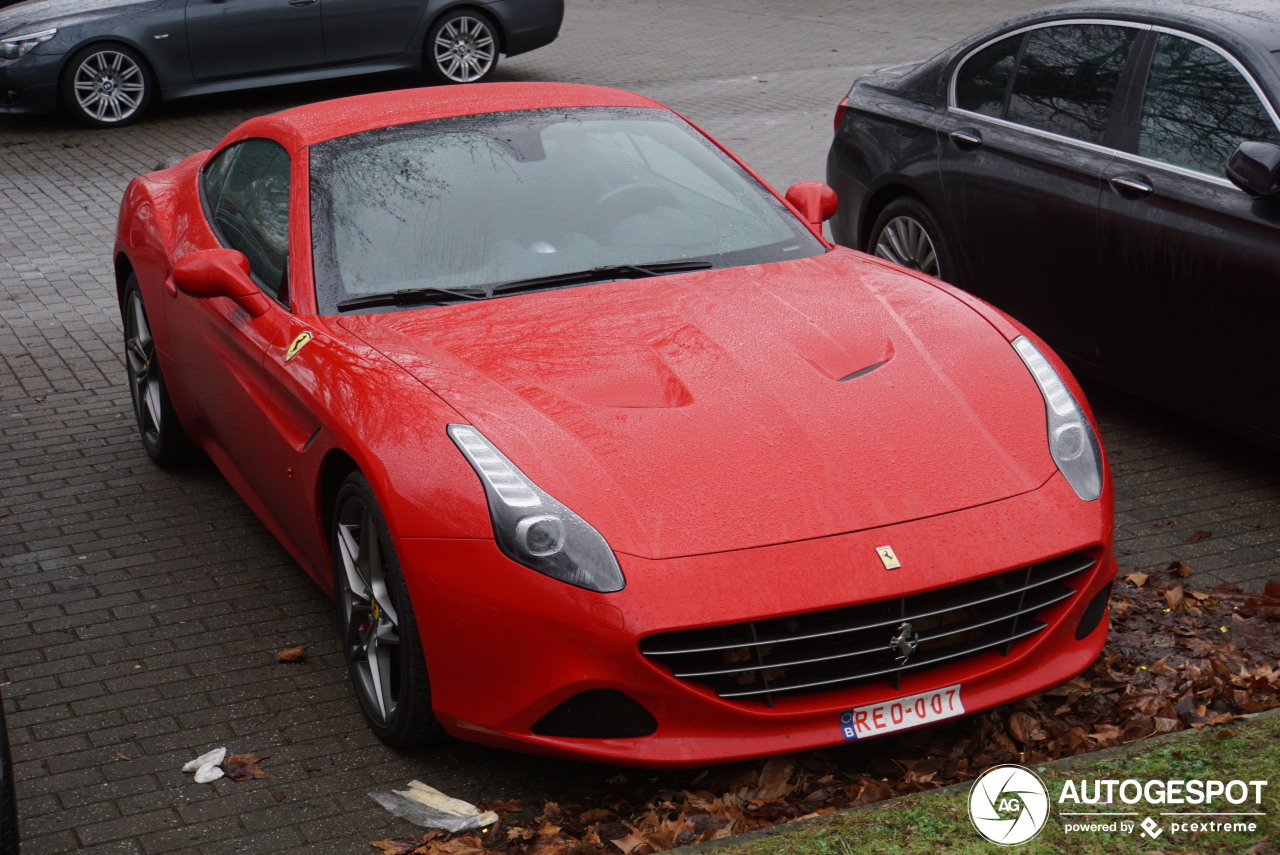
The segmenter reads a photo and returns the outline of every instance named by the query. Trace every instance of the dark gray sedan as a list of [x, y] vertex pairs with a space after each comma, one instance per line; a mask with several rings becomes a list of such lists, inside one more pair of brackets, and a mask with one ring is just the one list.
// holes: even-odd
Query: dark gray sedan
[[1011, 313], [1045, 338], [1074, 368], [1263, 442], [1280, 447], [1280, 400], [1270, 388], [1280, 363], [1274, 328], [1280, 297], [1280, 9], [1276, 0], [1091, 0], [1027, 13], [979, 33], [927, 62], [884, 70], [857, 81], [841, 106], [826, 173], [841, 202], [831, 227], [836, 240], [956, 283]]
[[501, 54], [515, 55], [549, 44], [557, 36], [563, 16], [563, 0], [205, 0], [28, 0], [0, 9], [0, 113], [51, 112], [59, 107], [90, 126], [118, 126], [136, 119], [156, 100], [362, 74], [421, 68], [436, 83], [472, 83], [490, 78]]

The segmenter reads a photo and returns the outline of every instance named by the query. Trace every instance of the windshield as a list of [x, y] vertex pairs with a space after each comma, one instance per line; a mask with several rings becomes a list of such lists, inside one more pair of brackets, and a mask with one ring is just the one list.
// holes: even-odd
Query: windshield
[[511, 112], [436, 120], [341, 137], [315, 146], [311, 153], [314, 266], [320, 312], [335, 313], [338, 305], [371, 295], [409, 289], [452, 290], [491, 297], [503, 284], [607, 267], [697, 260], [719, 268], [817, 255], [825, 248], [778, 200], [705, 138], [673, 114], [659, 109], [584, 108]]

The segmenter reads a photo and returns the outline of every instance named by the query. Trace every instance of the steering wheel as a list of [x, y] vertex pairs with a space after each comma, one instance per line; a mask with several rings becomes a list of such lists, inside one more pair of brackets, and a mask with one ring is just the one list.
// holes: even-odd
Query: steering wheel
[[647, 181], [637, 181], [624, 184], [607, 191], [597, 199], [597, 205], [604, 217], [619, 221], [633, 214], [661, 206], [678, 207], [678, 200], [671, 192], [655, 183]]

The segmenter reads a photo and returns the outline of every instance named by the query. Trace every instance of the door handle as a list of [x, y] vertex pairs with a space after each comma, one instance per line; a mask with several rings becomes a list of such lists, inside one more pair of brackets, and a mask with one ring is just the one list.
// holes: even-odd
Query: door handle
[[1144, 176], [1136, 175], [1119, 175], [1110, 178], [1109, 182], [1114, 191], [1122, 197], [1130, 199], [1139, 199], [1148, 196], [1154, 192], [1154, 186]]
[[950, 132], [949, 136], [956, 146], [962, 150], [971, 150], [976, 148], [983, 143], [983, 138], [978, 130], [971, 128], [962, 128]]
[[315, 0], [289, 0], [289, 5], [296, 7], [308, 6], [317, 1]]

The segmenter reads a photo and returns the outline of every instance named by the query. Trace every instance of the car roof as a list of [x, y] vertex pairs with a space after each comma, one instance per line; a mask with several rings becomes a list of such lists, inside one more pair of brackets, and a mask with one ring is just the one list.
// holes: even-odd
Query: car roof
[[854, 84], [888, 87], [901, 97], [927, 101], [945, 99], [949, 76], [948, 69], [978, 46], [1014, 30], [1062, 20], [1083, 19], [1128, 21], [1143, 25], [1163, 26], [1206, 38], [1222, 46], [1273, 80], [1280, 78], [1280, 6], [1276, 0], [1080, 0], [1070, 3], [1048, 6], [1018, 14], [1000, 21], [954, 44], [932, 58], [893, 74], [890, 69], [862, 77]]
[[1225, 42], [1243, 41], [1268, 52], [1280, 50], [1280, 4], [1273, 0], [1126, 0], [1082, 0], [1074, 3], [1044, 7], [1006, 22], [1021, 21], [1025, 23], [1063, 17], [1081, 17], [1118, 18], [1140, 22], [1166, 25], [1216, 35]]
[[533, 109], [593, 107], [636, 107], [668, 109], [659, 103], [627, 91], [605, 87], [555, 83], [487, 83], [428, 87], [367, 94], [308, 104], [250, 120], [239, 126], [219, 144], [218, 149], [247, 137], [266, 137], [276, 139], [292, 151], [334, 138], [385, 127], [456, 116]]

